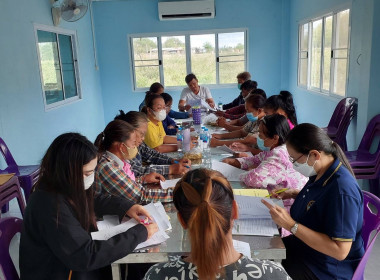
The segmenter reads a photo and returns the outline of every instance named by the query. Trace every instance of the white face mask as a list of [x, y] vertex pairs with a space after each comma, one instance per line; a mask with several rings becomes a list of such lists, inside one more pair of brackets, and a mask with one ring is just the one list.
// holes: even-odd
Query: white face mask
[[301, 163], [295, 162], [293, 164], [293, 169], [300, 173], [306, 177], [311, 177], [317, 175], [316, 170], [315, 172], [314, 165], [315, 165], [316, 161], [314, 162], [313, 166], [309, 166], [307, 163], [310, 153], [307, 158], [305, 163]]
[[84, 189], [86, 190], [90, 188], [94, 182], [95, 177], [93, 176], [95, 175], [94, 172], [92, 174], [84, 178]]
[[162, 110], [161, 110], [157, 112], [153, 111], [154, 115], [156, 120], [161, 121], [165, 120], [166, 116], [166, 110], [164, 109]]

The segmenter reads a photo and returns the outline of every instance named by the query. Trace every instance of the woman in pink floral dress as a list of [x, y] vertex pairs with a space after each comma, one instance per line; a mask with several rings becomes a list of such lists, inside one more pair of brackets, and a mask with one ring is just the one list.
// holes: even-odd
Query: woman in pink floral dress
[[[263, 118], [259, 127], [259, 134], [257, 139], [257, 143], [262, 152], [252, 157], [237, 158], [235, 159], [228, 158], [223, 160], [224, 162], [248, 171], [240, 175], [241, 181], [247, 186], [253, 188], [267, 188], [270, 192], [273, 188], [280, 189], [285, 188], [300, 189], [306, 184], [307, 178], [293, 169], [293, 166], [289, 159], [289, 155], [285, 145], [285, 139], [290, 130], [287, 120], [283, 115], [275, 114]], [[284, 205], [289, 211], [294, 199], [284, 200]]]

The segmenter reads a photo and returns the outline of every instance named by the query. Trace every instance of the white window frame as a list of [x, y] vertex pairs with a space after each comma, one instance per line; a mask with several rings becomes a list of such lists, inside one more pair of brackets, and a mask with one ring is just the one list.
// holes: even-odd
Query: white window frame
[[[319, 16], [311, 19], [300, 22], [298, 26], [298, 48], [297, 55], [298, 53], [297, 70], [297, 86], [308, 90], [314, 92], [327, 96], [335, 98], [343, 98], [347, 96], [347, 90], [349, 82], [348, 78], [349, 66], [350, 57], [349, 56], [350, 49], [351, 29], [351, 22], [352, 14], [351, 7], [345, 7], [338, 10], [324, 14], [323, 16]], [[331, 53], [327, 54], [324, 53], [325, 49], [325, 18], [332, 16], [332, 32], [331, 51], [340, 50], [340, 49], [336, 47], [336, 37], [335, 39], [336, 32], [337, 14], [348, 9], [349, 11], [348, 39], [347, 46], [347, 60], [346, 77], [345, 92], [344, 96], [333, 92], [334, 80], [335, 59], [331, 57], [330, 66], [330, 75], [329, 90], [323, 89], [324, 60], [324, 56], [327, 55], [332, 56]], [[312, 24], [316, 21], [322, 19], [322, 36], [321, 59], [320, 84], [319, 89], [311, 85], [311, 75], [312, 45], [312, 30], [313, 32]], [[307, 57], [308, 61], [307, 78], [307, 85], [300, 84], [300, 68], [301, 61], [300, 57], [301, 51], [301, 27], [308, 23], [308, 46]]]
[[[156, 37], [157, 39], [158, 56], [159, 64], [159, 74], [161, 83], [165, 86], [164, 81], [165, 80], [162, 61], [162, 54], [161, 37], [172, 36], [185, 36], [186, 71], [187, 73], [191, 73], [191, 56], [190, 37], [191, 35], [214, 34], [215, 36], [215, 49], [216, 71], [216, 84], [202, 84], [210, 88], [229, 88], [236, 85], [236, 83], [224, 84], [219, 84], [219, 63], [217, 60], [217, 54], [219, 53], [218, 38], [217, 33], [225, 33], [244, 32], [244, 71], [249, 71], [248, 66], [248, 28], [234, 28], [232, 29], [224, 29], [202, 30], [193, 31], [171, 32], [148, 33], [130, 34], [127, 37], [131, 62], [130, 65], [131, 80], [133, 81], [132, 86], [132, 90], [135, 92], [139, 92], [146, 91], [150, 88], [136, 88], [136, 80], [134, 60], [133, 39], [135, 38], [139, 38]], [[169, 86], [165, 89], [175, 90], [179, 90], [183, 89], [183, 86]]]
[[[41, 82], [41, 86], [45, 110], [46, 111], [72, 103], [78, 101], [82, 99], [82, 95], [80, 79], [80, 75], [78, 59], [77, 35], [76, 31], [61, 28], [57, 27], [39, 24], [34, 24], [34, 28], [36, 47], [39, 69], [40, 76]], [[77, 95], [69, 98], [65, 98], [65, 94], [63, 77], [62, 72], [62, 66], [61, 71], [62, 87], [64, 98], [62, 101], [55, 102], [51, 104], [47, 104], [43, 78], [40, 53], [38, 43], [38, 30], [43, 31], [54, 33], [58, 35], [66, 35], [71, 37], [72, 51], [77, 91]], [[60, 54], [60, 47], [58, 43], [58, 51]], [[59, 39], [57, 35], [57, 43]], [[62, 63], [60, 58], [59, 62]]]

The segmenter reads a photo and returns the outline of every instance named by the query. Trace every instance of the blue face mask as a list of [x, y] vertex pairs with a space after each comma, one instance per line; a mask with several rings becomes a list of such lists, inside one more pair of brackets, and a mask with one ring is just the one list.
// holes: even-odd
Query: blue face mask
[[240, 91], [241, 88], [241, 84], [238, 84], [237, 86]]
[[253, 113], [246, 113], [246, 115], [249, 121], [254, 122], [258, 120], [258, 116], [254, 116]]
[[266, 147], [264, 144], [264, 141], [267, 139], [262, 140], [264, 139], [261, 139], [258, 135], [257, 140], [257, 145], [260, 150], [265, 151], [269, 151], [270, 149], [270, 147]]

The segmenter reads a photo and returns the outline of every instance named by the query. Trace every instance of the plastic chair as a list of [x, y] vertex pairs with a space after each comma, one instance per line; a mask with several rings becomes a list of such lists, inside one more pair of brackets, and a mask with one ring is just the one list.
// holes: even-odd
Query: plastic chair
[[366, 129], [362, 139], [357, 150], [345, 152], [345, 154], [348, 159], [357, 179], [368, 179], [370, 184], [370, 191], [375, 194], [379, 196], [380, 192], [380, 141], [375, 152], [371, 154], [370, 150], [373, 143], [380, 135], [380, 114], [374, 117], [369, 123]]
[[19, 180], [20, 186], [24, 190], [25, 200], [27, 201], [29, 197], [33, 185], [37, 182], [39, 175], [40, 166], [38, 165], [18, 166], [15, 161], [11, 153], [2, 138], [0, 138], [0, 150], [8, 166], [5, 170], [0, 170], [0, 174], [15, 173]]
[[345, 152], [347, 148], [346, 136], [348, 128], [357, 111], [357, 99], [352, 97], [348, 97], [341, 100], [337, 105], [334, 111], [329, 123], [327, 127], [321, 128], [327, 133], [330, 138], [340, 145]]
[[[354, 273], [352, 280], [362, 280], [367, 262], [373, 248], [376, 239], [380, 232], [380, 199], [374, 195], [368, 192], [363, 191], [364, 204], [363, 219], [362, 236], [364, 243], [364, 247], [366, 248], [365, 253], [362, 258], [359, 264]], [[376, 232], [371, 241], [369, 240], [371, 233], [375, 230]], [[370, 206], [376, 209], [376, 214], [371, 210]]]
[[17, 272], [9, 253], [9, 248], [12, 238], [19, 232], [21, 232], [22, 224], [22, 220], [14, 217], [8, 217], [6, 218], [1, 218], [0, 221], [0, 267], [6, 279], [10, 279], [15, 280], [19, 279]]
[[[22, 216], [24, 216], [25, 204], [23, 196], [20, 187], [18, 179], [16, 176], [14, 176], [6, 182], [4, 184], [0, 185], [0, 210], [4, 205], [5, 207], [9, 204], [7, 203], [16, 197], [20, 208], [20, 209]], [[2, 211], [6, 213], [8, 209], [2, 209], [6, 211]]]

